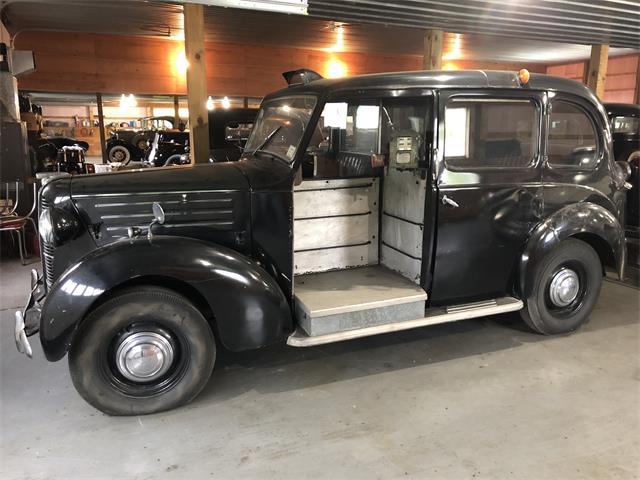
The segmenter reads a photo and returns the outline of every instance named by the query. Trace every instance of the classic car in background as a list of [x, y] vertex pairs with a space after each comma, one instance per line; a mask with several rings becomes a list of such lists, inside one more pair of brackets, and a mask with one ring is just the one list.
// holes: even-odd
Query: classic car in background
[[140, 128], [119, 128], [114, 131], [106, 142], [107, 158], [109, 162], [118, 162], [126, 165], [133, 160], [140, 160], [144, 158], [145, 153], [154, 137], [157, 132], [171, 130], [184, 130], [185, 123], [181, 121], [179, 125], [175, 125], [175, 117], [163, 116], [158, 117], [147, 117], [139, 119], [141, 125]]
[[[210, 111], [208, 120], [209, 130], [210, 162], [216, 162], [237, 161], [242, 154], [242, 150], [250, 134], [258, 109], [252, 108], [234, 108]], [[155, 135], [150, 147], [146, 152], [145, 161], [148, 165], [157, 167], [190, 163], [188, 149], [189, 133], [177, 131], [158, 131]]]
[[613, 147], [616, 160], [621, 161], [626, 161], [629, 165], [631, 171], [628, 181], [633, 187], [627, 192], [626, 219], [626, 234], [630, 264], [640, 265], [640, 105], [630, 104], [609, 103], [604, 105], [611, 120]]
[[93, 165], [85, 163], [85, 153], [90, 148], [87, 142], [67, 137], [41, 137], [34, 141], [33, 146], [36, 157], [36, 163], [34, 167], [34, 173], [47, 172], [88, 173], [93, 173]]

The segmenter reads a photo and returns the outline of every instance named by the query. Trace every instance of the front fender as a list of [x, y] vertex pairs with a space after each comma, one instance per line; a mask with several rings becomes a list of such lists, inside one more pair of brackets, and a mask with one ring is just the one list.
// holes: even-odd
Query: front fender
[[51, 287], [42, 310], [40, 338], [47, 360], [56, 361], [65, 355], [80, 323], [97, 302], [115, 288], [129, 281], [146, 277], [163, 278], [188, 284], [207, 302], [214, 315], [220, 339], [225, 346], [233, 351], [260, 347], [277, 341], [293, 329], [291, 312], [285, 297], [273, 278], [257, 264], [235, 251], [199, 240], [184, 237], [156, 236], [151, 240], [141, 238], [119, 241], [92, 252], [67, 270]]
[[591, 202], [584, 202], [569, 205], [560, 209], [538, 225], [530, 236], [520, 261], [519, 272], [519, 292], [522, 298], [527, 298], [531, 293], [535, 268], [544, 257], [562, 241], [570, 237], [587, 234], [599, 238], [598, 244], [605, 243], [611, 250], [617, 272], [621, 279], [624, 275], [624, 269], [626, 253], [624, 230], [615, 215], [603, 207]]

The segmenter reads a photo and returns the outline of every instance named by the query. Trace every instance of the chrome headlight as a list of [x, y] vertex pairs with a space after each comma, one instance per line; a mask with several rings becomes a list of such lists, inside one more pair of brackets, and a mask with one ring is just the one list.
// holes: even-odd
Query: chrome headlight
[[41, 238], [44, 242], [58, 246], [76, 237], [81, 228], [80, 222], [74, 214], [65, 209], [53, 207], [44, 209], [39, 216], [39, 230]]
[[51, 216], [51, 209], [47, 208], [43, 209], [39, 216], [38, 223], [38, 228], [39, 234], [43, 242], [51, 244], [53, 241], [53, 224]]

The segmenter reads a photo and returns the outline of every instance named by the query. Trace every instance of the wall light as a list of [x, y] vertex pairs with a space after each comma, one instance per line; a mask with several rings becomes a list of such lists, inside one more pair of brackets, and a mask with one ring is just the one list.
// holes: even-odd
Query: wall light
[[120, 107], [121, 109], [125, 109], [135, 107], [137, 106], [137, 101], [134, 95], [133, 94], [129, 94], [128, 96], [124, 94], [122, 94], [120, 98], [120, 103], [119, 101]]
[[211, 111], [215, 109], [214, 101], [211, 96], [209, 96], [206, 102], [206, 106], [207, 110]]
[[187, 59], [183, 50], [183, 49], [177, 53], [175, 61], [175, 65], [177, 73], [181, 75], [185, 75], [187, 70], [189, 66], [189, 63]]
[[347, 76], [348, 73], [346, 64], [340, 60], [335, 58], [331, 58], [328, 62], [326, 68], [326, 78], [339, 78]]
[[221, 103], [223, 108], [228, 109], [231, 107], [231, 103], [228, 97], [226, 96], [222, 99]]

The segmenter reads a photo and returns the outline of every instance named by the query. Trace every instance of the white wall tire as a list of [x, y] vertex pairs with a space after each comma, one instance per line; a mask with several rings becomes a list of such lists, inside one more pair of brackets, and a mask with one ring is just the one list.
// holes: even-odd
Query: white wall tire
[[109, 149], [108, 154], [108, 159], [109, 163], [121, 163], [125, 165], [131, 161], [131, 153], [125, 146], [121, 145], [115, 145]]

